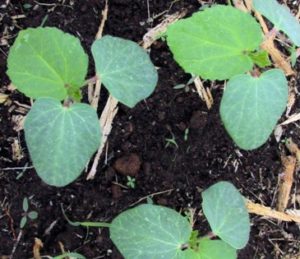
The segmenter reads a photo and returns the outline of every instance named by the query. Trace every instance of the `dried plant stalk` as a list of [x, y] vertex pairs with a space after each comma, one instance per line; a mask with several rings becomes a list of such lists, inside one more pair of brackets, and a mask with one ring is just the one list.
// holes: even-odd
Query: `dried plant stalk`
[[291, 222], [295, 222], [300, 223], [300, 217], [298, 216], [292, 215], [286, 214], [288, 213], [281, 212], [274, 210], [269, 207], [264, 206], [253, 202], [249, 200], [246, 201], [246, 206], [248, 210], [249, 213], [251, 213], [265, 217], [270, 218], [271, 218], [283, 221]]
[[293, 156], [288, 156], [282, 155], [281, 158], [282, 163], [284, 169], [283, 176], [280, 175], [279, 184], [279, 191], [277, 203], [277, 209], [280, 213], [281, 212], [285, 211], [286, 207], [287, 207], [293, 182], [293, 177], [296, 165], [296, 158]]

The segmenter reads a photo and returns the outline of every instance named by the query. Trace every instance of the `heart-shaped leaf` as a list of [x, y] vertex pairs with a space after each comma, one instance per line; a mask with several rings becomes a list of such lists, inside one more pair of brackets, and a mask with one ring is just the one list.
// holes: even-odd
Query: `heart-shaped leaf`
[[259, 25], [254, 18], [250, 15], [230, 6], [225, 6], [217, 5], [196, 13], [192, 17], [185, 19], [179, 21], [169, 27], [167, 33], [167, 41], [176, 61], [182, 66], [185, 71], [211, 80], [220, 79], [218, 80], [227, 79], [235, 75], [251, 70], [253, 66], [253, 62], [248, 54], [257, 49], [262, 41], [262, 33]]
[[199, 246], [198, 251], [195, 251], [190, 249], [185, 251], [184, 257], [181, 258], [183, 259], [233, 259], [237, 258], [236, 250], [224, 242], [220, 240], [212, 240], [205, 238], [204, 238], [199, 241]]
[[112, 240], [124, 257], [129, 259], [133, 258], [138, 259], [152, 259], [156, 258], [167, 259], [182, 259], [185, 252], [181, 250], [181, 246], [188, 243], [192, 230], [191, 226], [186, 218], [182, 216], [174, 210], [160, 206], [148, 204], [144, 204], [124, 212], [115, 218], [112, 222], [110, 229], [110, 235]]
[[105, 36], [100, 39], [95, 41], [92, 46], [92, 53], [95, 61], [97, 73], [100, 77], [102, 82], [112, 96], [122, 103], [132, 108], [140, 101], [146, 98], [154, 91], [158, 78], [157, 72], [148, 55], [139, 45], [134, 42], [116, 37], [109, 36]]
[[210, 187], [202, 193], [203, 202], [202, 204], [203, 212], [207, 219], [214, 234], [220, 237], [224, 241], [236, 249], [241, 249], [246, 245], [249, 239], [250, 225], [249, 216], [245, 204], [244, 198], [232, 184], [227, 182], [220, 182]]
[[95, 110], [86, 104], [75, 103], [69, 107], [63, 107], [58, 100], [50, 98], [41, 98], [36, 101], [27, 116], [25, 122], [24, 128], [26, 141], [33, 164], [38, 174], [47, 184], [59, 187], [67, 185], [76, 179], [80, 174], [89, 160], [100, 144], [100, 140], [101, 136], [98, 118]]
[[277, 122], [286, 108], [288, 93], [287, 81], [283, 72], [277, 68], [263, 73], [258, 79], [249, 75], [239, 75], [232, 78], [227, 85], [222, 98], [220, 110], [222, 120], [227, 131], [237, 145], [241, 148], [247, 150], [251, 150], [259, 147], [266, 142], [275, 127]]
[[7, 73], [15, 86], [23, 93], [29, 97], [33, 98], [46, 97], [51, 97], [60, 100], [65, 99], [69, 91], [74, 91], [83, 85], [87, 71], [88, 63], [88, 58], [77, 38], [58, 29], [46, 27], [47, 28], [31, 28], [21, 31], [10, 50], [8, 58], [8, 69]]
[[253, 0], [253, 4], [255, 9], [272, 22], [277, 29], [282, 31], [287, 34], [290, 39], [292, 40], [295, 45], [300, 46], [300, 25], [297, 19], [295, 18], [287, 7], [278, 3], [277, 0]]

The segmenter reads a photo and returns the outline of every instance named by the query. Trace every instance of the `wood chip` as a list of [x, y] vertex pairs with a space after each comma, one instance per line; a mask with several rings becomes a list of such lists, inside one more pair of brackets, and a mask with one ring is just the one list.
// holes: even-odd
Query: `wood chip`
[[14, 138], [14, 140], [11, 146], [12, 148], [12, 154], [13, 152], [12, 157], [13, 161], [17, 161], [19, 162], [24, 156], [21, 146], [18, 139], [16, 138]]
[[2, 94], [4, 93], [0, 93], [0, 104], [1, 104], [5, 103], [9, 96], [10, 95]]
[[280, 212], [284, 212], [287, 207], [289, 199], [290, 199], [290, 194], [294, 178], [294, 173], [296, 166], [297, 159], [293, 156], [288, 156], [282, 155], [281, 158], [282, 163], [284, 168], [283, 175], [279, 175], [280, 179], [279, 180], [279, 190], [277, 202], [277, 210]]
[[36, 259], [40, 259], [42, 258], [40, 254], [40, 250], [43, 248], [43, 244], [41, 240], [39, 238], [35, 238], [35, 242], [33, 248], [33, 258]]

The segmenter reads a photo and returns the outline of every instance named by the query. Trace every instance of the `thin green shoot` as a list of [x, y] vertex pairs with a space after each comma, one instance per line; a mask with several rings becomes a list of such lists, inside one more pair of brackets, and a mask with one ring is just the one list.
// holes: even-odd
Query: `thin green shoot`
[[171, 133], [172, 137], [173, 138], [167, 138], [165, 139], [166, 143], [165, 148], [167, 148], [172, 145], [176, 147], [177, 149], [178, 147], [178, 145], [176, 141], [175, 137], [173, 133]]
[[105, 227], [109, 228], [111, 225], [110, 223], [102, 222], [81, 222], [71, 221], [67, 216], [64, 209], [63, 208], [62, 204], [61, 203], [61, 208], [63, 215], [68, 223], [73, 226], [77, 226], [92, 227], [96, 227], [100, 228], [101, 227]]

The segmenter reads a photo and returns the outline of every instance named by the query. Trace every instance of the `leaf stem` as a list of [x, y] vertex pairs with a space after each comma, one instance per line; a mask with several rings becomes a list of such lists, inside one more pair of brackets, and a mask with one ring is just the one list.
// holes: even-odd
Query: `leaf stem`
[[211, 239], [217, 236], [212, 232], [208, 232], [204, 237]]
[[82, 86], [82, 87], [89, 84], [95, 84], [97, 82], [98, 78], [98, 76], [96, 75], [86, 80]]

